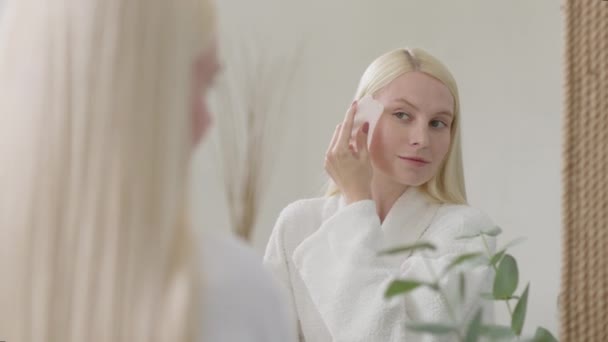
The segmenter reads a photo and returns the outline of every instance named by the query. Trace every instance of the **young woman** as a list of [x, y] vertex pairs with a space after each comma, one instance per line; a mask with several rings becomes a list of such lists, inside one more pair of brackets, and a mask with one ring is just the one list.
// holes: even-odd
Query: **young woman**
[[218, 69], [212, 9], [207, 0], [21, 0], [8, 2], [3, 10], [0, 34], [0, 233], [0, 341], [106, 341], [294, 341], [296, 336], [275, 285], [251, 251], [229, 237], [205, 235], [199, 238], [187, 220], [188, 169], [193, 148], [203, 138], [211, 122], [205, 96]]
[[[398, 300], [386, 301], [382, 294], [394, 278], [409, 278], [430, 281], [460, 253], [484, 251], [486, 247], [481, 238], [456, 239], [460, 236], [492, 228], [492, 222], [481, 212], [467, 205], [462, 165], [460, 134], [460, 108], [456, 82], [443, 64], [422, 49], [399, 49], [382, 55], [371, 64], [362, 76], [355, 99], [370, 95], [383, 106], [383, 112], [362, 126], [352, 138], [351, 132], [357, 111], [357, 101], [353, 102], [343, 122], [338, 125], [326, 154], [325, 167], [333, 182], [326, 197], [302, 200], [291, 204], [280, 214], [266, 250], [265, 263], [290, 291], [293, 307], [298, 316], [301, 341], [419, 341], [429, 337], [415, 335], [406, 329], [405, 322], [423, 322], [456, 321], [470, 317], [483, 305], [478, 293], [488, 292], [489, 268], [478, 267], [466, 273], [467, 295], [461, 306], [448, 306], [443, 298], [426, 288], [419, 288]], [[429, 241], [437, 246], [435, 253], [418, 253], [389, 257], [378, 257], [378, 252], [388, 247], [409, 244], [420, 240]], [[457, 289], [458, 278], [450, 275], [444, 284], [450, 291]], [[489, 304], [484, 311], [487, 320], [491, 318], [492, 310]], [[493, 251], [495, 241], [488, 239], [488, 248]]]

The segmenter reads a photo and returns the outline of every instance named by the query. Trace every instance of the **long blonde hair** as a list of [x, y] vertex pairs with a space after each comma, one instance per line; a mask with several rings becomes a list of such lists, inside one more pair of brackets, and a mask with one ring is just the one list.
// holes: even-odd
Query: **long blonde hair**
[[[454, 98], [454, 118], [451, 130], [451, 144], [447, 155], [436, 175], [420, 187], [431, 197], [440, 203], [447, 203], [462, 204], [466, 203], [466, 194], [463, 169], [460, 132], [460, 107], [457, 83], [447, 68], [437, 59], [422, 49], [416, 48], [412, 49], [397, 49], [384, 54], [372, 62], [361, 77], [355, 96], [356, 101], [369, 94], [374, 95], [398, 77], [408, 72], [418, 71], [429, 75], [437, 79], [447, 86]], [[330, 182], [327, 193], [332, 196], [340, 191], [334, 183]]]
[[0, 341], [194, 341], [196, 337], [198, 269], [192, 231], [185, 218], [187, 178], [191, 145], [191, 102], [192, 66], [196, 56], [207, 46], [211, 38], [213, 12], [206, 0], [19, 0], [6, 3], [0, 29], [0, 275]]

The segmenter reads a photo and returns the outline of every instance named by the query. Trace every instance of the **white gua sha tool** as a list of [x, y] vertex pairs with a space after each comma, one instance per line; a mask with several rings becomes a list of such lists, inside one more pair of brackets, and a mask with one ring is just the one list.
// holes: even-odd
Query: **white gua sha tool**
[[371, 95], [366, 95], [357, 102], [357, 110], [354, 118], [353, 129], [351, 133], [351, 142], [354, 143], [354, 139], [357, 133], [366, 121], [369, 123], [368, 140], [368, 147], [371, 140], [372, 134], [376, 124], [381, 114], [383, 113], [384, 109], [383, 105], [378, 101], [374, 99]]

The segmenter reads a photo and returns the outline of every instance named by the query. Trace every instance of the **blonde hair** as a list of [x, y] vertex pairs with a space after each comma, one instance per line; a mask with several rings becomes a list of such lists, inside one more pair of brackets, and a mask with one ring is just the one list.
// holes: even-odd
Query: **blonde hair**
[[191, 101], [192, 67], [196, 56], [209, 44], [212, 34], [212, 10], [205, 0], [21, 0], [7, 2], [0, 31], [0, 325], [0, 341], [193, 341], [197, 339], [198, 307], [197, 296], [199, 277], [192, 229], [185, 220], [187, 179], [191, 145]]
[[[436, 174], [427, 182], [420, 187], [425, 192], [433, 199], [442, 203], [466, 204], [466, 196], [461, 149], [460, 126], [460, 109], [458, 89], [455, 80], [447, 68], [437, 59], [422, 49], [415, 48], [413, 49], [397, 49], [389, 52], [379, 57], [370, 64], [362, 76], [355, 97], [356, 101], [369, 94], [374, 95], [398, 77], [406, 73], [416, 71], [425, 73], [437, 79], [447, 86], [454, 98], [454, 118], [451, 130], [451, 144], [447, 156]], [[334, 183], [330, 182], [327, 193], [329, 196], [337, 194], [339, 190]]]

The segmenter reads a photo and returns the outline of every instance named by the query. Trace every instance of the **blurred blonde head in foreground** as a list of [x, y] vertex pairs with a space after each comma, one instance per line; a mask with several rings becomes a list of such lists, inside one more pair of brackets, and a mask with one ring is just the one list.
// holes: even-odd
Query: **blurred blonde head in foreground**
[[202, 133], [192, 116], [194, 60], [213, 42], [213, 10], [205, 0], [9, 0], [3, 13], [0, 35], [0, 275], [0, 341], [194, 341], [196, 336], [198, 274], [192, 232], [187, 221], [187, 179], [193, 136], [197, 141]]

